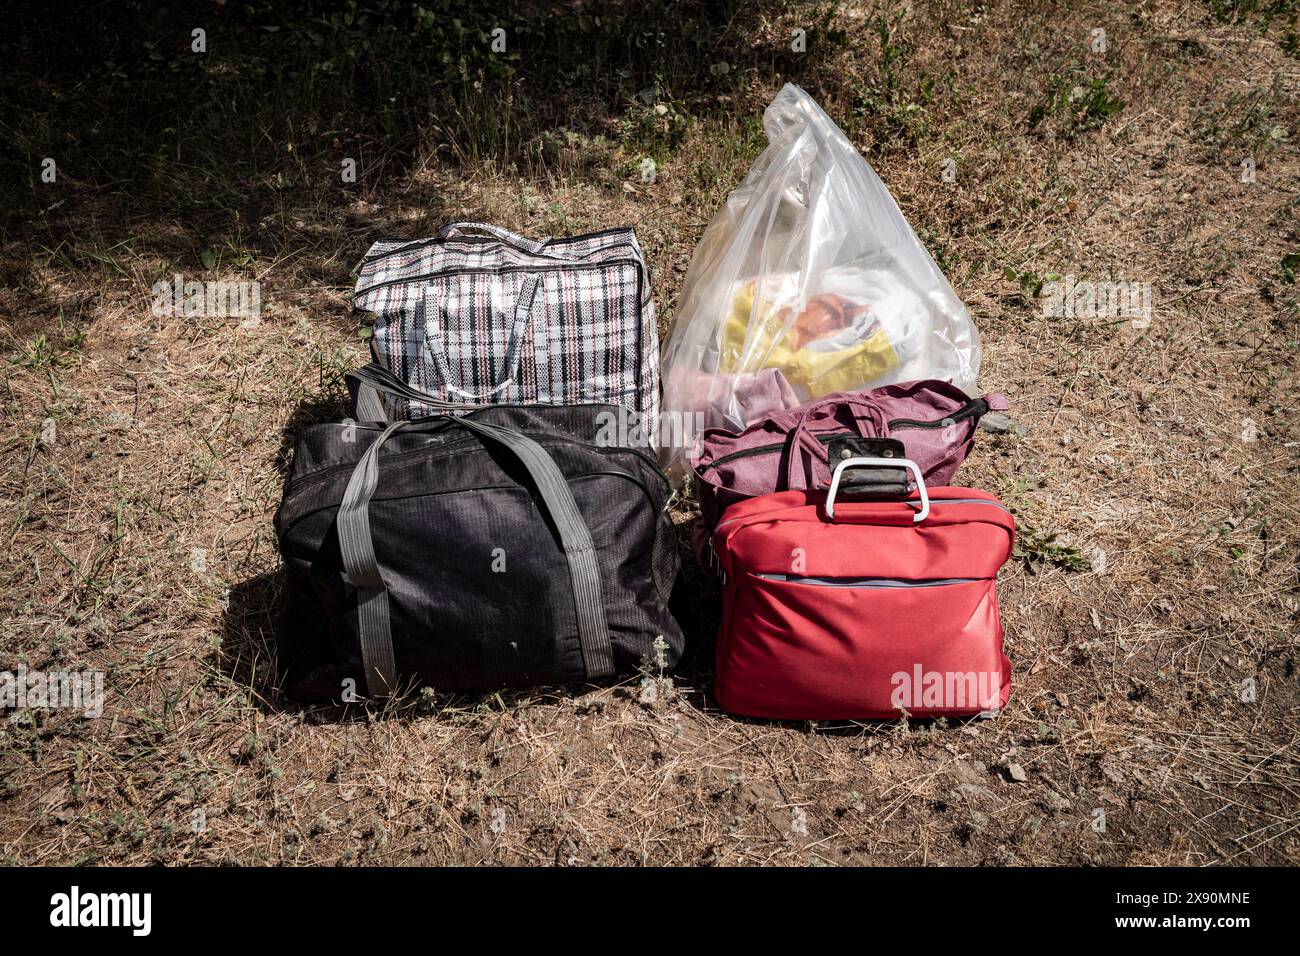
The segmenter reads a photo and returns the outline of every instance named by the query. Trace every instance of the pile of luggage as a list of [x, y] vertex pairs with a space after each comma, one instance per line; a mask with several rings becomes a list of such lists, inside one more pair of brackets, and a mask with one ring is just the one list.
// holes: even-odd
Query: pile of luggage
[[381, 698], [413, 686], [470, 691], [603, 679], [641, 667], [670, 668], [680, 660], [685, 638], [667, 606], [680, 565], [668, 504], [688, 475], [701, 510], [694, 550], [724, 581], [713, 695], [727, 711], [796, 720], [996, 713], [1008, 700], [1011, 667], [1003, 652], [994, 577], [1011, 552], [1015, 521], [992, 494], [950, 485], [985, 412], [1006, 409], [1003, 395], [970, 398], [979, 368], [979, 338], [970, 316], [868, 163], [811, 96], [788, 83], [763, 114], [769, 145], [700, 238], [663, 351], [664, 389], [649, 272], [633, 229], [620, 228], [569, 238], [535, 240], [483, 223], [452, 223], [431, 239], [377, 241], [361, 263], [353, 305], [374, 315], [371, 364], [348, 375], [354, 419], [311, 427], [299, 437], [276, 525], [290, 584], [280, 650], [291, 695], [340, 699]]
[[[681, 559], [667, 508], [675, 490], [659, 465], [681, 450], [656, 448], [657, 428], [610, 426], [659, 420], [659, 349], [648, 269], [632, 229], [616, 229], [572, 238], [532, 240], [484, 223], [455, 223], [428, 240], [377, 242], [361, 263], [353, 303], [374, 315], [373, 362], [347, 376], [354, 414], [343, 422], [310, 426], [298, 437], [276, 527], [288, 576], [281, 656], [290, 695], [305, 698], [385, 697], [418, 686], [462, 692], [604, 679], [654, 663], [671, 668], [683, 653], [684, 637], [668, 606]], [[702, 514], [698, 553], [724, 580], [714, 695], [724, 709], [740, 714], [790, 720], [955, 715], [997, 711], [1008, 701], [1010, 667], [1002, 651], [994, 578], [1010, 552], [1015, 524], [1006, 508], [988, 493], [949, 485], [985, 411], [1006, 407], [1000, 394], [973, 399], [950, 382], [922, 380], [826, 394], [755, 415], [741, 427], [706, 427], [687, 456]]]
[[672, 492], [648, 441], [610, 444], [601, 430], [608, 420], [657, 412], [659, 350], [647, 269], [632, 229], [539, 243], [485, 224], [455, 223], [427, 241], [375, 243], [362, 261], [353, 304], [375, 314], [371, 364], [348, 375], [356, 421], [311, 426], [298, 438], [276, 525], [290, 584], [282, 655], [291, 694], [338, 698], [342, 686], [382, 698], [414, 683], [447, 690], [482, 690], [605, 678], [637, 667], [658, 641], [667, 666], [677, 663], [684, 638], [666, 606], [680, 565], [675, 535], [666, 511]]

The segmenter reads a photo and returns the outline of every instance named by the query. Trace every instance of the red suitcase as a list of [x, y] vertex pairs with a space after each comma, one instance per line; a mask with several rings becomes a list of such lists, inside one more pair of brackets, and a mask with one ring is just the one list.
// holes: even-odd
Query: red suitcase
[[[961, 716], [998, 711], [1006, 705], [1010, 689], [1010, 664], [1003, 652], [994, 576], [1011, 554], [1015, 519], [993, 494], [958, 486], [926, 489], [916, 464], [899, 459], [852, 458], [838, 464], [828, 489], [772, 493], [735, 504], [723, 514], [711, 542], [725, 579], [723, 618], [717, 645], [715, 695], [722, 708], [741, 715], [780, 719], [832, 719]], [[910, 500], [854, 501], [836, 493], [846, 470], [860, 466], [909, 468], [917, 488]]]

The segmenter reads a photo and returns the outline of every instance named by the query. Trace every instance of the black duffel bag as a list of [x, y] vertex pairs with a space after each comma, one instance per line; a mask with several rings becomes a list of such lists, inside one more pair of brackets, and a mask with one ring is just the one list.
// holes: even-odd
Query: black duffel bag
[[611, 405], [521, 406], [499, 405], [464, 414], [385, 424], [320, 424], [300, 434], [275, 525], [289, 581], [277, 646], [286, 691], [297, 698], [338, 698], [348, 679], [375, 698], [414, 684], [449, 691], [472, 691], [597, 679], [636, 668], [645, 659], [673, 667], [681, 654], [684, 639], [667, 606], [679, 564], [673, 527], [665, 512], [671, 491], [649, 448], [614, 447], [601, 442], [603, 427], [622, 413]]

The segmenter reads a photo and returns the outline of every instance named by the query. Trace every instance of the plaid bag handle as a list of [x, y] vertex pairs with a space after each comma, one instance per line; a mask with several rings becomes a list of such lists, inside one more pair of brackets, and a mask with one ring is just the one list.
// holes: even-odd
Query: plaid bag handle
[[435, 236], [439, 239], [448, 239], [460, 234], [473, 233], [490, 235], [504, 243], [531, 255], [545, 255], [551, 258], [571, 258], [559, 253], [545, 249], [549, 240], [533, 240], [493, 224], [468, 221], [449, 223], [442, 227]]
[[448, 392], [471, 401], [488, 400], [515, 383], [520, 359], [520, 342], [524, 339], [533, 311], [533, 306], [541, 279], [539, 273], [526, 273], [515, 304], [515, 311], [503, 366], [503, 377], [496, 384], [478, 392], [469, 391], [454, 382], [441, 326], [435, 312], [432, 318], [426, 318], [427, 306], [423, 297], [417, 300], [417, 325], [426, 330], [424, 347], [435, 367], [439, 380]]

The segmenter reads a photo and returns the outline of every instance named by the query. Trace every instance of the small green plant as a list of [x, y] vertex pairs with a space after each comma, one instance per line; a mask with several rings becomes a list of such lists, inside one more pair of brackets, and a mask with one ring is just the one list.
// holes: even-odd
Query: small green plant
[[625, 150], [632, 155], [625, 173], [629, 175], [639, 172], [639, 163], [647, 156], [660, 166], [667, 162], [672, 151], [682, 143], [691, 125], [691, 118], [682, 102], [659, 98], [653, 105], [638, 103], [628, 109], [620, 121], [620, 141]]
[[641, 683], [640, 703], [652, 705], [657, 702], [670, 700], [676, 695], [676, 686], [671, 677], [667, 675], [668, 662], [667, 653], [670, 647], [661, 635], [657, 635], [651, 646], [650, 652], [642, 657], [638, 668], [642, 676]]
[[[853, 109], [854, 125], [882, 119], [885, 126], [886, 139], [915, 144], [927, 130], [926, 109], [933, 99], [935, 79], [923, 70], [915, 71], [908, 65], [914, 45], [901, 32], [905, 24], [902, 19], [892, 23], [883, 16], [876, 16], [871, 26], [879, 41], [880, 53], [876, 77], [857, 84], [855, 92], [856, 101]], [[917, 77], [914, 84], [903, 80], [914, 72]]]
[[84, 335], [80, 330], [74, 330], [61, 341], [52, 341], [43, 333], [18, 346], [10, 358], [11, 365], [36, 371], [67, 367], [74, 362], [73, 354], [80, 345]]
[[1297, 5], [1295, 0], [1209, 0], [1210, 13], [1216, 21], [1223, 24], [1248, 23], [1252, 21], [1261, 32], [1266, 31], [1275, 19], [1294, 27], [1297, 16]]
[[1280, 268], [1282, 281], [1287, 284], [1295, 284], [1297, 271], [1300, 270], [1300, 252], [1293, 252], [1285, 255], [1281, 261]]
[[821, 15], [820, 25], [817, 33], [831, 46], [841, 48], [849, 47], [850, 39], [849, 31], [835, 26], [835, 19], [838, 12], [838, 3], [832, 3], [825, 8]]
[[200, 261], [204, 269], [210, 271], [218, 270], [222, 267], [245, 267], [252, 264], [255, 260], [255, 255], [248, 250], [239, 248], [232, 244], [228, 244], [228, 249], [219, 249], [211, 248], [203, 250], [200, 254]]
[[1011, 266], [1005, 266], [1003, 272], [1004, 276], [1008, 281], [1016, 283], [1025, 297], [1029, 299], [1037, 299], [1045, 283], [1051, 281], [1059, 281], [1061, 276], [1055, 273], [1051, 273], [1041, 276], [1031, 270], [1020, 271]]
[[1028, 125], [1032, 130], [1049, 117], [1060, 114], [1066, 117], [1068, 133], [1073, 133], [1101, 126], [1111, 117], [1119, 113], [1126, 104], [1109, 90], [1108, 77], [1084, 78], [1077, 73], [1049, 76], [1045, 98], [1031, 110], [1028, 117]]
[[957, 271], [960, 265], [960, 254], [954, 244], [942, 235], [932, 227], [922, 223], [916, 226], [916, 232], [935, 262], [945, 274], [950, 276]]
[[1086, 570], [1090, 565], [1078, 548], [1060, 543], [1056, 532], [1049, 532], [1023, 524], [1018, 530], [1013, 557], [1022, 562], [1029, 573], [1036, 574], [1045, 567], [1050, 566], [1073, 572]]
[[685, 189], [703, 194], [705, 202], [720, 205], [768, 143], [759, 115], [752, 115], [711, 124], [708, 137], [694, 137], [682, 152], [686, 165], [683, 181]]

